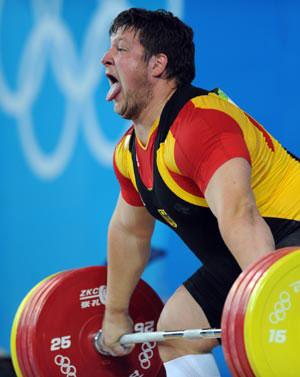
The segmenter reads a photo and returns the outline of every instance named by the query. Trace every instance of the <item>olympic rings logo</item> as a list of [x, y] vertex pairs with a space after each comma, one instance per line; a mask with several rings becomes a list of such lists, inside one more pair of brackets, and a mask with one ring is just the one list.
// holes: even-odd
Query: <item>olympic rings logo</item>
[[[63, 172], [71, 158], [81, 126], [89, 150], [98, 162], [105, 166], [111, 166], [112, 157], [115, 141], [111, 142], [102, 132], [95, 105], [95, 93], [100, 81], [104, 78], [104, 69], [99, 68], [99, 60], [104, 54], [108, 47], [108, 30], [111, 22], [116, 15], [123, 10], [131, 7], [130, 1], [125, 0], [113, 1], [107, 0], [97, 1], [96, 6], [84, 37], [81, 56], [78, 56], [72, 35], [63, 18], [63, 0], [52, 1], [36, 0], [31, 0], [31, 6], [34, 19], [30, 32], [21, 51], [19, 71], [15, 73], [18, 87], [14, 90], [10, 88], [4, 75], [5, 70], [2, 65], [2, 60], [0, 55], [0, 105], [5, 112], [15, 118], [18, 128], [21, 144], [26, 160], [33, 171], [40, 177], [44, 179], [53, 179], [57, 177]], [[65, 100], [65, 113], [63, 117], [61, 131], [57, 145], [51, 153], [45, 153], [39, 144], [34, 131], [34, 122], [32, 114], [32, 108], [37, 100], [42, 88], [47, 67], [52, 70], [58, 86]], [[183, 5], [183, 0], [165, 0], [165, 8], [169, 9], [181, 17]], [[0, 29], [3, 22], [5, 0], [0, 0]]]
[[269, 317], [269, 321], [273, 324], [277, 324], [282, 321], [286, 318], [286, 312], [291, 308], [291, 304], [290, 295], [287, 291], [282, 291], [284, 292], [281, 292], [279, 297], [279, 301], [275, 303], [274, 307], [274, 311], [270, 313]]
[[68, 377], [75, 377], [77, 376], [76, 372], [76, 367], [72, 365], [71, 366], [71, 362], [69, 358], [61, 355], [57, 355], [54, 360], [56, 365], [59, 366], [60, 366], [60, 372]]
[[138, 357], [140, 364], [141, 367], [145, 370], [149, 369], [151, 366], [151, 360], [154, 355], [154, 353], [153, 349], [155, 348], [156, 344], [156, 342], [144, 342], [141, 347], [142, 351], [139, 355]]

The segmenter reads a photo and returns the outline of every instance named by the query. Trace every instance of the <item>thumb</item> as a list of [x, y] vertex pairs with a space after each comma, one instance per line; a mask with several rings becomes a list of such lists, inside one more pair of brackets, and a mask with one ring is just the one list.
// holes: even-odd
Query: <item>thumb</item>
[[124, 356], [130, 353], [131, 353], [134, 348], [135, 345], [134, 344], [126, 345], [118, 344], [118, 345], [114, 347], [114, 352], [120, 356]]

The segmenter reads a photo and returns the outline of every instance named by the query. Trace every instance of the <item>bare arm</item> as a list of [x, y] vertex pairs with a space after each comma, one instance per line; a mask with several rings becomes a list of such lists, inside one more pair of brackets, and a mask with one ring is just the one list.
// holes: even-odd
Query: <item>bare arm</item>
[[209, 182], [205, 192], [205, 197], [211, 210], [217, 218], [220, 231], [224, 241], [240, 265], [242, 269], [268, 252], [273, 251], [275, 247], [273, 237], [269, 227], [261, 216], [257, 208], [250, 182], [251, 168], [249, 164], [245, 159], [239, 158], [235, 158], [228, 161], [216, 170]]
[[104, 318], [102, 326], [103, 336], [103, 348], [113, 355], [117, 355], [121, 356], [130, 352], [133, 347], [124, 348], [119, 343], [119, 338], [124, 334], [133, 331], [132, 326], [132, 322], [128, 312], [130, 300], [132, 294], [148, 261], [150, 254], [150, 242], [154, 227], [154, 220], [144, 207], [136, 207], [128, 205], [120, 196], [109, 226], [108, 237], [108, 270], [107, 287], [106, 306]]
[[144, 207], [134, 207], [127, 204], [120, 196], [109, 226], [108, 237], [108, 286], [106, 304], [106, 310], [110, 312], [126, 312], [128, 308], [131, 295], [148, 261], [150, 253], [150, 242], [154, 226], [154, 220]]

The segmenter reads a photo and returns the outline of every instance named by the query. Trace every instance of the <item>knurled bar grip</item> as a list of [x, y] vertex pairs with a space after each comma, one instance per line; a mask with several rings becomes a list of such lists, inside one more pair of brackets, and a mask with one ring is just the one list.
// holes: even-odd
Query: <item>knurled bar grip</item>
[[220, 338], [222, 333], [222, 329], [187, 329], [189, 330], [168, 331], [146, 332], [141, 332], [123, 335], [120, 339], [120, 343], [123, 345], [147, 342], [158, 342], [167, 340], [171, 339], [184, 338], [188, 339], [211, 338]]

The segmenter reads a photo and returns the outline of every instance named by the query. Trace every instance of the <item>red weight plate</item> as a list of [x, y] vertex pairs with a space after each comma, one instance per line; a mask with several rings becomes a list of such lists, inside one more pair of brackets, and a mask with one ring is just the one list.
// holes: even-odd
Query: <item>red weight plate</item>
[[271, 253], [266, 256], [258, 261], [248, 269], [239, 287], [239, 289], [233, 301], [233, 306], [235, 309], [234, 314], [231, 318], [233, 329], [232, 333], [230, 334], [231, 338], [232, 351], [232, 355], [237, 373], [237, 376], [242, 377], [252, 377], [253, 375], [252, 370], [244, 366], [240, 358], [240, 347], [239, 343], [240, 331], [240, 327], [243, 326], [241, 315], [242, 308], [243, 304], [243, 295], [245, 291], [251, 285], [255, 284], [257, 278], [264, 267], [269, 265], [270, 261], [274, 260], [275, 254]]
[[166, 377], [166, 371], [164, 367], [165, 366], [162, 366], [157, 376], [155, 377]]
[[18, 361], [19, 367], [16, 373], [20, 377], [20, 372], [22, 377], [27, 377], [30, 373], [29, 360], [26, 354], [27, 350], [25, 343], [25, 339], [27, 335], [26, 328], [26, 312], [30, 307], [32, 298], [37, 294], [38, 294], [39, 290], [43, 288], [46, 283], [46, 279], [47, 280], [51, 278], [49, 277], [35, 286], [26, 296], [22, 302], [19, 310], [23, 310], [20, 313], [16, 328], [14, 341], [15, 343], [15, 350]]
[[53, 276], [43, 283], [36, 293], [32, 297], [25, 310], [24, 315], [24, 321], [23, 325], [24, 327], [23, 346], [22, 350], [24, 355], [24, 359], [27, 360], [28, 373], [28, 377], [34, 377], [39, 375], [36, 366], [36, 360], [34, 356], [34, 351], [32, 346], [33, 342], [31, 332], [32, 334], [32, 323], [34, 323], [35, 317], [38, 310], [40, 306], [40, 300], [43, 300], [43, 296], [44, 298], [52, 288], [54, 286], [60, 283], [68, 274], [72, 272], [72, 270], [68, 271], [61, 272]]
[[248, 377], [254, 377], [254, 374], [248, 360], [246, 352], [244, 337], [244, 321], [248, 303], [252, 292], [258, 282], [263, 275], [265, 271], [267, 271], [270, 266], [285, 255], [298, 248], [299, 247], [289, 247], [287, 248], [280, 249], [273, 253], [271, 258], [264, 258], [264, 263], [257, 271], [250, 283], [246, 285], [240, 302], [239, 307], [238, 314], [236, 320], [236, 333], [235, 338], [236, 348], [238, 351], [238, 363], [237, 368], [239, 371], [241, 377], [245, 376]]
[[[99, 291], [103, 300], [106, 281], [106, 269], [102, 267], [90, 267], [73, 271], [57, 281], [39, 297], [33, 311], [29, 316], [31, 323], [27, 323], [28, 327], [30, 356], [34, 359], [30, 362], [34, 367], [35, 377], [57, 377], [67, 373], [70, 377], [75, 376], [93, 377], [97, 375], [105, 377], [135, 377], [142, 376], [147, 377], [156, 376], [162, 365], [156, 345], [152, 343], [145, 343], [136, 346], [134, 350], [130, 355], [123, 357], [107, 357], [98, 354], [94, 348], [92, 340], [101, 325], [104, 313], [104, 305], [99, 298]], [[163, 306], [161, 301], [154, 291], [145, 283], [140, 281], [132, 297], [130, 308], [130, 313], [137, 329], [154, 330], [159, 316]]]
[[221, 325], [222, 331], [222, 347], [225, 359], [229, 368], [233, 375], [233, 377], [237, 375], [235, 367], [233, 360], [231, 349], [231, 343], [230, 334], [232, 330], [230, 324], [231, 322], [232, 301], [236, 291], [238, 288], [238, 282], [236, 281], [233, 286], [230, 290], [229, 295], [228, 295], [223, 309]]
[[14, 337], [14, 350], [13, 351], [17, 360], [14, 364], [15, 373], [19, 377], [28, 377], [28, 372], [27, 368], [26, 357], [24, 361], [24, 355], [22, 342], [23, 342], [25, 334], [24, 321], [24, 312], [29, 301], [31, 296], [35, 293], [37, 287], [36, 287], [28, 293], [20, 305], [18, 309], [18, 313], [19, 317], [16, 326]]
[[17, 337], [16, 341], [18, 353], [18, 359], [22, 365], [22, 373], [23, 377], [32, 376], [37, 376], [37, 375], [32, 368], [31, 362], [31, 358], [28, 345], [28, 336], [29, 338], [28, 329], [28, 323], [30, 323], [30, 313], [35, 310], [35, 303], [40, 295], [46, 290], [47, 290], [52, 281], [57, 279], [60, 274], [54, 275], [44, 280], [36, 286], [32, 293], [30, 293], [30, 296], [25, 305], [19, 322], [17, 333]]
[[[288, 248], [278, 249], [273, 258], [269, 260], [267, 264], [263, 269], [258, 275], [254, 284], [248, 285], [243, 296], [244, 296], [241, 305], [241, 309], [240, 314], [242, 322], [239, 328], [240, 337], [238, 334], [239, 343], [238, 347], [240, 355], [240, 359], [243, 366], [249, 370], [250, 368], [252, 372], [252, 370], [247, 357], [245, 345], [244, 334], [244, 321], [247, 308], [249, 300], [254, 289], [256, 285], [259, 281], [263, 275], [268, 269], [272, 265], [278, 260], [287, 254], [299, 247], [286, 247]], [[254, 375], [253, 371], [251, 375]]]
[[227, 297], [223, 308], [221, 324], [222, 332], [222, 347], [225, 359], [229, 368], [235, 377], [236, 373], [232, 356], [230, 342], [231, 323], [232, 303], [237, 290], [241, 282], [240, 275], [234, 283], [229, 292]]
[[244, 309], [247, 305], [247, 300], [246, 296], [249, 289], [253, 290], [259, 280], [263, 274], [269, 267], [277, 258], [276, 254], [271, 254], [271, 258], [264, 259], [262, 264], [256, 268], [252, 275], [253, 275], [244, 286], [244, 288], [241, 292], [241, 298], [238, 304], [237, 314], [234, 320], [235, 322], [235, 336], [236, 362], [236, 367], [240, 376], [243, 377], [254, 377], [254, 374], [250, 365], [247, 358], [245, 351], [243, 333], [244, 335]]
[[252, 264], [246, 269], [241, 273], [234, 283], [228, 295], [223, 309], [221, 326], [222, 330], [222, 345], [224, 356], [229, 368], [234, 376], [240, 377], [236, 367], [236, 348], [234, 339], [235, 327], [235, 323], [234, 319], [236, 315], [238, 308], [236, 304], [239, 299], [241, 290], [240, 286], [244, 287], [246, 281], [249, 273], [251, 273], [258, 266], [262, 263], [260, 259]]
[[27, 304], [26, 304], [23, 309], [22, 313], [19, 320], [16, 335], [16, 352], [18, 360], [19, 367], [22, 374], [22, 377], [28, 377], [29, 374], [28, 359], [25, 354], [26, 350], [26, 347], [24, 347], [23, 342], [26, 335], [26, 332], [24, 324], [24, 318], [25, 320], [24, 312], [26, 308]]

